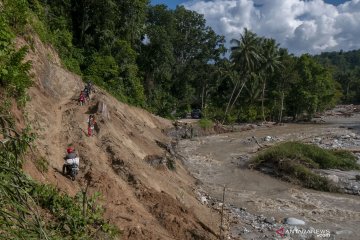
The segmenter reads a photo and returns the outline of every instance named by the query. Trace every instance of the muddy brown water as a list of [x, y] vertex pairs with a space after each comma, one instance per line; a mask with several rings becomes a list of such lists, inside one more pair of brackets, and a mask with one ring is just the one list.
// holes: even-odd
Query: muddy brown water
[[[335, 239], [360, 239], [360, 197], [351, 195], [327, 193], [305, 189], [277, 179], [246, 167], [246, 163], [255, 153], [259, 146], [254, 140], [253, 135], [261, 145], [268, 145], [283, 141], [292, 140], [308, 141], [316, 137], [337, 136], [354, 132], [358, 134], [360, 115], [350, 118], [340, 118], [334, 117], [326, 119], [326, 124], [286, 124], [282, 126], [270, 127], [259, 127], [252, 130], [211, 136], [181, 141], [178, 147], [178, 152], [185, 157], [185, 164], [191, 173], [202, 182], [202, 188], [206, 190], [211, 196], [221, 200], [223, 186], [226, 185], [226, 202], [240, 208], [246, 208], [248, 212], [255, 214], [262, 214], [268, 217], [274, 217], [279, 220], [289, 217], [293, 217], [304, 220], [306, 224], [318, 229], [327, 229], [334, 232], [342, 231]], [[263, 140], [267, 136], [271, 136], [272, 141], [267, 142]]]

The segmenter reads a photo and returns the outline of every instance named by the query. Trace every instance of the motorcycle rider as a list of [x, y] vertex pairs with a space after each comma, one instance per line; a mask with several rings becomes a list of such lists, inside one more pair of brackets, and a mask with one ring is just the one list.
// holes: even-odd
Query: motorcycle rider
[[67, 149], [67, 153], [69, 153], [75, 150], [72, 144], [69, 144]]
[[79, 158], [76, 153], [74, 148], [71, 146], [70, 145], [67, 149], [67, 154], [65, 158], [65, 162], [62, 169], [64, 174], [70, 174], [71, 178], [74, 180], [77, 173], [79, 169]]

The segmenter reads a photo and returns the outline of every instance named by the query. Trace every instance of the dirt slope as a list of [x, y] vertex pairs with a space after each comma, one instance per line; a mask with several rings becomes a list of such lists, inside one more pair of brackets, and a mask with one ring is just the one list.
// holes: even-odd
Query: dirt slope
[[[89, 105], [79, 106], [76, 101], [80, 91], [84, 86], [80, 77], [65, 70], [60, 65], [60, 61], [56, 53], [52, 48], [41, 43], [38, 38], [34, 36], [33, 47], [27, 57], [33, 64], [32, 72], [35, 80], [35, 86], [28, 91], [31, 99], [26, 108], [27, 118], [38, 136], [36, 142], [38, 156], [46, 157], [49, 163], [49, 170], [45, 173], [38, 172], [33, 160], [28, 160], [24, 167], [25, 171], [32, 177], [42, 182], [54, 184], [63, 191], [73, 195], [80, 191], [85, 186], [85, 182], [90, 181], [89, 193], [102, 192], [102, 204], [106, 209], [105, 216], [114, 224], [124, 231], [121, 239], [214, 239], [218, 229], [219, 218], [217, 213], [211, 211], [197, 201], [193, 194], [194, 180], [182, 166], [180, 162], [176, 160], [176, 171], [170, 171], [163, 165], [150, 165], [148, 159], [159, 159], [170, 154], [162, 147], [171, 141], [164, 135], [162, 129], [171, 125], [168, 121], [154, 116], [143, 110], [119, 102], [99, 88], [93, 96]], [[74, 183], [60, 173], [66, 148], [69, 143], [74, 144], [81, 157], [80, 166], [80, 173]], [[88, 114], [95, 112], [99, 103], [106, 105], [109, 112], [109, 117], [100, 113], [96, 114], [99, 130], [94, 137], [86, 137]], [[27, 43], [22, 39], [17, 39], [17, 45], [21, 46]]]

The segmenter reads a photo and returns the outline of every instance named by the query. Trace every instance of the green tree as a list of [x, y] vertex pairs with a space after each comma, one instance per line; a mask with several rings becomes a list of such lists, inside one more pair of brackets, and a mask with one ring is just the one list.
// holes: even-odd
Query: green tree
[[309, 120], [315, 112], [322, 111], [329, 107], [333, 106], [336, 103], [338, 94], [337, 93], [336, 84], [330, 72], [319, 64], [309, 55], [302, 55], [299, 59], [296, 65], [296, 68], [299, 74], [299, 78], [294, 82], [292, 84], [291, 89], [287, 97], [287, 102], [289, 114], [295, 119], [301, 114], [305, 114]]
[[[28, 12], [28, 5], [26, 0], [15, 0], [17, 1], [9, 0], [3, 0], [2, 3], [3, 6], [0, 5], [0, 10], [2, 15], [3, 15], [4, 19], [12, 28], [16, 33], [23, 33], [24, 29], [25, 26], [28, 20], [29, 15]], [[1, 8], [2, 8], [4, 9], [2, 11]]]
[[116, 27], [117, 31], [119, 31], [117, 35], [122, 36], [126, 40], [130, 42], [132, 47], [136, 47], [140, 42], [140, 38], [143, 34], [145, 30], [146, 15], [148, 7], [150, 0], [115, 0], [119, 7], [119, 11], [117, 14], [119, 15]]
[[248, 80], [250, 80], [253, 75], [255, 69], [257, 65], [261, 63], [263, 57], [260, 52], [259, 43], [260, 45], [260, 40], [255, 33], [252, 32], [245, 28], [243, 33], [240, 37], [240, 40], [234, 39], [233, 38], [231, 42], [236, 45], [231, 48], [231, 52], [230, 59], [233, 64], [233, 68], [240, 73], [240, 77], [233, 88], [231, 95], [227, 104], [224, 116], [223, 123], [225, 119], [227, 114], [231, 110], [233, 106], [236, 102]]
[[271, 100], [272, 118], [277, 121], [281, 122], [283, 117], [283, 113], [287, 106], [287, 102], [285, 101], [291, 89], [292, 83], [298, 81], [299, 75], [296, 69], [297, 58], [292, 55], [288, 53], [287, 49], [279, 49], [280, 61], [283, 67], [275, 69], [274, 76], [273, 74], [272, 80], [269, 85], [269, 91], [270, 95], [269, 97]]
[[360, 61], [360, 50], [353, 50], [346, 52], [342, 51], [336, 52], [325, 52], [319, 55], [315, 56], [315, 59], [324, 66], [328, 68], [328, 69], [332, 69], [332, 73], [335, 80], [341, 84], [343, 95], [342, 101], [346, 103], [356, 103], [360, 102], [360, 89], [359, 85], [360, 81], [359, 69]]
[[[213, 86], [212, 82], [216, 82], [216, 79], [210, 77], [216, 63], [220, 60], [220, 56], [225, 52], [224, 43], [224, 37], [216, 34], [211, 28], [206, 26], [203, 16], [195, 12], [187, 10], [183, 7], [179, 7], [174, 10], [169, 10], [165, 5], [158, 5], [149, 8], [148, 18], [144, 37], [138, 62], [140, 66], [140, 70], [143, 74], [145, 91], [153, 110], [163, 116], [170, 114], [175, 109], [181, 112], [187, 110], [193, 106], [205, 106], [206, 99], [209, 95], [209, 89]], [[158, 105], [159, 99], [163, 99], [166, 104]], [[158, 106], [161, 106], [161, 112], [158, 111]], [[164, 109], [165, 105], [168, 109]]]
[[157, 5], [149, 8], [148, 21], [146, 31], [146, 37], [144, 37], [143, 43], [141, 50], [141, 54], [138, 61], [144, 76], [144, 86], [145, 92], [152, 105], [155, 105], [151, 102], [158, 97], [159, 91], [154, 90], [158, 90], [166, 92], [170, 92], [171, 84], [172, 86], [173, 67], [175, 64], [175, 59], [173, 45], [172, 41], [175, 36], [175, 18], [173, 12], [167, 9], [166, 5]]
[[265, 121], [265, 114], [264, 105], [265, 97], [266, 83], [268, 79], [270, 79], [273, 74], [275, 70], [281, 68], [282, 66], [278, 49], [278, 44], [276, 44], [275, 40], [271, 39], [264, 39], [262, 44], [263, 50], [262, 57], [263, 55], [263, 60], [262, 65], [261, 67], [263, 72], [262, 77], [262, 89], [261, 104], [263, 121]]
[[5, 92], [8, 97], [13, 97], [17, 99], [18, 103], [23, 107], [28, 97], [27, 96], [26, 89], [32, 85], [32, 81], [29, 76], [30, 66], [31, 68], [30, 62], [23, 61], [27, 52], [27, 47], [16, 50], [12, 43], [14, 36], [11, 30], [7, 24], [3, 16], [0, 16], [0, 86], [6, 90]]

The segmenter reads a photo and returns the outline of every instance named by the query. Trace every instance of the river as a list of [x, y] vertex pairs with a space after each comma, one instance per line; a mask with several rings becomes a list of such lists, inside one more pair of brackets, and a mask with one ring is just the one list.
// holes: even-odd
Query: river
[[[231, 207], [233, 212], [239, 211], [240, 218], [229, 222], [228, 237], [232, 239], [266, 239], [279, 237], [274, 230], [280, 227], [288, 227], [281, 223], [286, 217], [293, 217], [305, 221], [307, 229], [329, 230], [331, 235], [330, 239], [360, 239], [360, 197], [355, 195], [327, 193], [306, 189], [277, 179], [257, 171], [248, 169], [247, 162], [257, 151], [260, 145], [270, 145], [278, 142], [292, 140], [310, 142], [320, 138], [326, 140], [332, 145], [334, 140], [350, 134], [356, 138], [358, 137], [358, 123], [360, 119], [360, 114], [348, 118], [340, 117], [327, 117], [324, 124], [285, 124], [281, 126], [259, 126], [251, 130], [209, 136], [180, 141], [176, 151], [183, 156], [185, 165], [195, 178], [200, 181], [199, 188], [211, 198], [221, 201], [223, 192], [223, 186], [226, 186], [225, 195], [225, 202]], [[301, 239], [301, 237], [294, 234], [289, 239]], [[352, 144], [351, 148], [360, 147]], [[274, 224], [270, 219], [275, 219]]]

